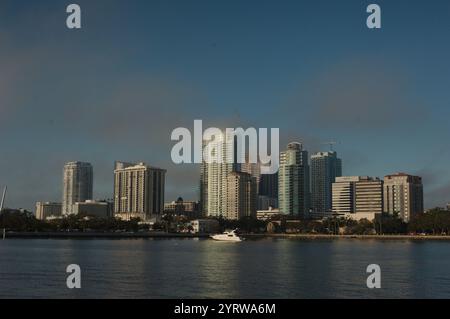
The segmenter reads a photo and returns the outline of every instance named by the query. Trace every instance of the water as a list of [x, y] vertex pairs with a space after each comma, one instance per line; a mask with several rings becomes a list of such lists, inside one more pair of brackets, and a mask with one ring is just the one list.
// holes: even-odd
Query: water
[[[330, 240], [313, 240], [271, 239], [251, 240], [240, 243], [228, 243], [194, 239], [90, 240], [37, 240], [0, 240], [0, 298], [235, 298], [450, 298], [450, 242], [424, 241]], [[66, 286], [66, 266], [73, 263], [79, 264], [82, 270], [82, 288], [70, 290]], [[366, 285], [366, 266], [373, 263], [381, 265], [382, 274], [382, 288], [370, 290]]]

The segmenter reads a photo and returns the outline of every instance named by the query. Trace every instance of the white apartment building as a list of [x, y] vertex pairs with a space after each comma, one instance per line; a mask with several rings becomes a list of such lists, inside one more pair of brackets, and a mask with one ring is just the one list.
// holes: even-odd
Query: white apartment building
[[407, 222], [416, 215], [424, 212], [423, 190], [422, 179], [418, 176], [414, 176], [403, 173], [396, 173], [398, 174], [387, 175], [384, 179], [384, 211], [393, 214], [397, 213], [405, 222]]
[[163, 213], [164, 207], [165, 176], [166, 170], [149, 166], [144, 163], [135, 164], [131, 163], [116, 162], [114, 173], [114, 215], [119, 218], [126, 220], [133, 218], [139, 218], [144, 221], [151, 220], [157, 218]]

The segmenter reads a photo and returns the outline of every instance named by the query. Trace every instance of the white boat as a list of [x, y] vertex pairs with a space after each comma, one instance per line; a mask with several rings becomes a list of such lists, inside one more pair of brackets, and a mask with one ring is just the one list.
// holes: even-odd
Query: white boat
[[225, 232], [221, 234], [212, 235], [211, 238], [218, 241], [222, 241], [239, 242], [243, 241], [243, 239], [239, 237], [236, 233], [236, 230], [232, 230], [234, 231]]

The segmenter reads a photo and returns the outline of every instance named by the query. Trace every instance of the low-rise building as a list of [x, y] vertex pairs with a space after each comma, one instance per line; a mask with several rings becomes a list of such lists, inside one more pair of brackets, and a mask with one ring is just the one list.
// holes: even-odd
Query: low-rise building
[[377, 213], [371, 212], [373, 213], [349, 213], [345, 214], [345, 217], [356, 221], [359, 221], [363, 219], [368, 219], [366, 220], [373, 221], [376, 217], [376, 216], [381, 214], [382, 213]]
[[165, 203], [164, 206], [164, 213], [166, 213], [178, 215], [183, 215], [187, 217], [192, 218], [199, 217], [199, 203], [195, 201], [184, 201], [183, 198], [179, 197], [176, 201], [173, 201], [169, 203]]
[[377, 214], [383, 214], [383, 181], [378, 178], [376, 178], [365, 176], [345, 176], [343, 177], [337, 177], [335, 181], [332, 185], [332, 207], [334, 216], [344, 216], [356, 220], [366, 219], [373, 220]]
[[112, 203], [105, 201], [97, 201], [89, 200], [84, 202], [76, 202], [73, 208], [73, 211], [75, 215], [93, 216], [103, 218], [107, 218], [112, 217], [113, 214]]
[[220, 226], [218, 221], [213, 219], [199, 219], [191, 221], [191, 225], [193, 229], [192, 232], [195, 233], [215, 233], [219, 231]]
[[36, 205], [36, 213], [35, 215], [37, 220], [45, 220], [50, 218], [51, 217], [60, 217], [62, 214], [62, 203], [46, 202], [37, 202]]
[[280, 210], [272, 207], [270, 207], [266, 210], [258, 210], [256, 214], [257, 219], [263, 221], [270, 220], [280, 215]]

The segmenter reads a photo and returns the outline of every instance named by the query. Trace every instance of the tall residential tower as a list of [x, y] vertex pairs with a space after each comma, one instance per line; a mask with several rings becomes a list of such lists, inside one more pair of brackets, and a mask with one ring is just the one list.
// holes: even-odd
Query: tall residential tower
[[391, 214], [398, 214], [406, 223], [415, 216], [424, 212], [423, 187], [421, 177], [409, 175], [404, 173], [398, 173], [396, 174], [384, 176], [384, 211]]
[[225, 219], [237, 220], [243, 217], [249, 217], [251, 216], [256, 217], [256, 178], [251, 175], [251, 174], [243, 172], [231, 172], [227, 178], [227, 192], [226, 209], [224, 215]]
[[165, 176], [166, 170], [149, 166], [142, 163], [135, 164], [129, 163], [116, 162], [114, 173], [114, 212], [115, 216], [124, 220], [129, 220], [132, 218], [139, 218], [142, 220], [149, 220], [157, 218], [163, 213], [164, 207]]
[[214, 137], [216, 138], [211, 141], [203, 141], [204, 156], [201, 166], [200, 197], [202, 213], [206, 216], [217, 217], [225, 215], [227, 193], [228, 177], [231, 172], [236, 171], [236, 162], [234, 156], [234, 141], [232, 137], [227, 137], [225, 133]]
[[278, 174], [278, 185], [279, 189], [278, 194], [279, 206], [280, 212], [284, 214], [300, 216], [305, 218], [309, 217], [310, 199], [309, 167], [308, 162], [308, 152], [304, 150], [302, 144], [294, 142], [287, 145], [287, 150], [280, 153], [280, 166]]
[[73, 208], [76, 202], [83, 202], [87, 200], [91, 200], [93, 197], [93, 168], [90, 163], [80, 162], [70, 162], [65, 164], [63, 174], [63, 192], [62, 215], [74, 214]]

